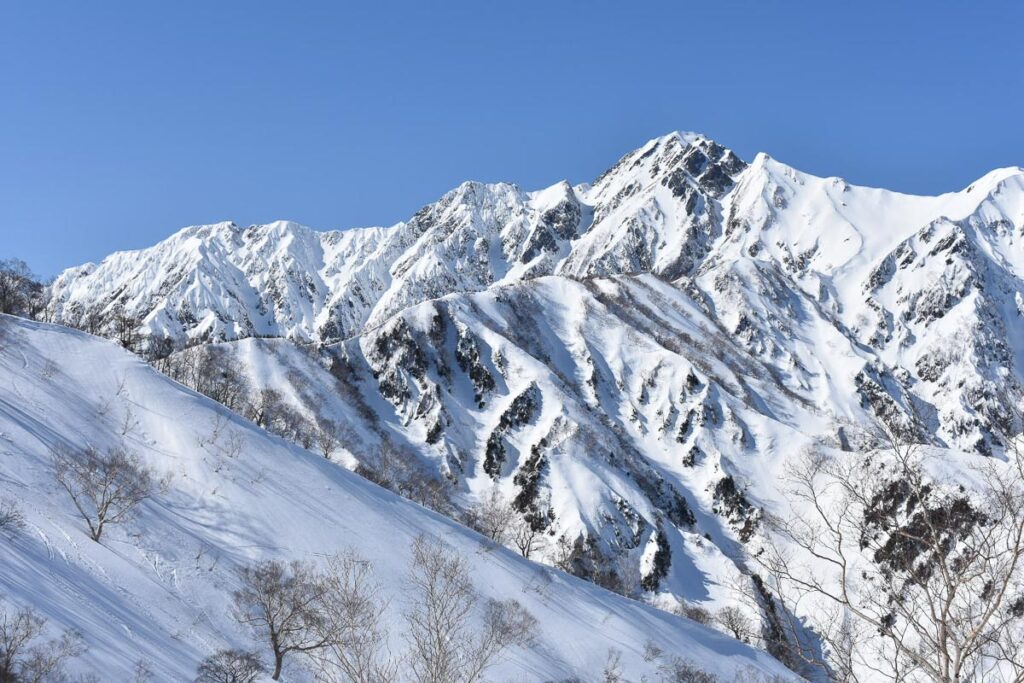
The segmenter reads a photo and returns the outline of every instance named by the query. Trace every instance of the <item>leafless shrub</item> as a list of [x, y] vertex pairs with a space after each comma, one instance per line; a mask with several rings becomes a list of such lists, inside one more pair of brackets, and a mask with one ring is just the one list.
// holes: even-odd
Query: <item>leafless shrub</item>
[[492, 488], [488, 495], [470, 509], [466, 519], [470, 527], [499, 544], [504, 544], [508, 538], [510, 529], [516, 517], [516, 512], [509, 502], [497, 488]]
[[142, 464], [137, 456], [121, 447], [111, 447], [102, 453], [91, 446], [81, 451], [63, 449], [54, 451], [52, 460], [54, 475], [57, 482], [68, 494], [80, 515], [86, 523], [91, 538], [98, 542], [107, 524], [117, 524], [129, 520], [142, 502], [155, 494], [157, 487], [152, 470]]
[[714, 615], [714, 621], [723, 631], [744, 642], [748, 642], [750, 637], [754, 634], [754, 628], [752, 623], [743, 610], [735, 606], [730, 605], [723, 608]]
[[665, 662], [658, 666], [659, 679], [664, 683], [720, 683], [720, 679], [716, 676], [701, 669], [690, 660], [680, 657], [674, 657], [670, 660]]
[[614, 648], [608, 650], [605, 664], [602, 673], [601, 683], [626, 683], [622, 670], [621, 662], [622, 652]]
[[228, 425], [228, 419], [218, 411], [210, 421], [210, 430], [208, 434], [204, 436], [200, 436], [197, 440], [199, 446], [204, 449], [211, 445], [216, 446], [220, 440], [224, 432]]
[[155, 673], [153, 672], [151, 663], [145, 659], [138, 659], [135, 664], [132, 671], [131, 683], [147, 683], [155, 679]]
[[0, 499], [0, 534], [13, 535], [23, 529], [25, 525], [25, 520], [23, 512], [14, 500], [6, 499]]
[[12, 610], [0, 603], [0, 681], [14, 683], [39, 683], [64, 680], [64, 667], [67, 660], [83, 654], [86, 648], [79, 634], [73, 631], [68, 631], [58, 638], [44, 639], [47, 621], [32, 608]]
[[140, 424], [130, 404], [125, 406], [125, 411], [122, 417], [120, 435], [122, 436], [126, 436], [136, 430]]
[[222, 455], [234, 459], [240, 456], [245, 444], [245, 438], [237, 431], [231, 431], [226, 438], [221, 450]]
[[256, 653], [234, 649], [225, 649], [217, 652], [205, 658], [198, 667], [195, 683], [254, 683], [266, 670]]
[[482, 630], [474, 625], [472, 617], [479, 599], [470, 579], [466, 560], [444, 544], [420, 537], [415, 540], [409, 578], [411, 604], [407, 614], [409, 649], [408, 658], [412, 679], [420, 683], [443, 681], [453, 683], [474, 683], [481, 680], [485, 672], [508, 647], [528, 645], [534, 637], [537, 621], [515, 600], [487, 603]]
[[686, 602], [682, 602], [673, 610], [676, 615], [684, 617], [701, 624], [711, 626], [714, 622], [714, 618], [711, 612], [705, 608], [701, 606]]
[[664, 653], [664, 650], [656, 643], [653, 640], [649, 639], [645, 641], [643, 655], [644, 661], [649, 663], [660, 659]]
[[51, 380], [59, 371], [57, 364], [51, 359], [47, 359], [44, 364], [41, 373], [42, 377], [47, 380]]

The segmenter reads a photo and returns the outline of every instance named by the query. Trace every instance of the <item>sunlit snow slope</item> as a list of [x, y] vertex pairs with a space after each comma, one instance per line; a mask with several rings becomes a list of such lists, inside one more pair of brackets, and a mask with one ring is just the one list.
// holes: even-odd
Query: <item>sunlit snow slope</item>
[[[573, 676], [595, 681], [611, 647], [622, 651], [625, 670], [635, 679], [651, 670], [641, 655], [647, 639], [727, 677], [743, 666], [785, 675], [785, 671], [768, 656], [700, 626], [619, 597], [555, 571], [534, 565], [449, 521], [397, 497], [322, 459], [269, 435], [212, 402], [175, 384], [114, 344], [70, 329], [2, 317], [0, 321], [0, 496], [15, 499], [27, 515], [27, 528], [12, 539], [0, 539], [0, 594], [7, 603], [34, 606], [56, 626], [81, 629], [91, 649], [75, 668], [100, 672], [102, 680], [126, 680], [137, 659], [150, 661], [159, 680], [190, 680], [199, 659], [220, 647], [247, 644], [247, 636], [230, 618], [226, 597], [237, 583], [232, 571], [251, 559], [272, 557], [314, 560], [351, 546], [373, 562], [379, 580], [395, 594], [389, 613], [392, 647], [400, 649], [403, 575], [411, 542], [418, 533], [441, 537], [470, 560], [476, 585], [487, 596], [518, 599], [538, 617], [542, 633], [537, 647], [516, 651], [492, 673], [495, 680], [557, 680]], [[167, 491], [144, 504], [136, 522], [109, 530], [100, 544], [89, 540], [68, 499], [52, 480], [48, 454], [58, 445], [105, 447], [123, 442], [171, 482]]]

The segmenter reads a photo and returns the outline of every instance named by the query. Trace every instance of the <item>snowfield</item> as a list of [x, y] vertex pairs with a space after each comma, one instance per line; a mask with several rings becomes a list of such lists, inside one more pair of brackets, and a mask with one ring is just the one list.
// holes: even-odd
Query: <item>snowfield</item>
[[[159, 681], [191, 680], [200, 659], [221, 647], [249, 645], [249, 636], [229, 617], [229, 594], [238, 583], [233, 571], [251, 560], [269, 557], [317, 561], [350, 547], [372, 562], [377, 578], [391, 593], [388, 622], [392, 650], [402, 649], [402, 589], [411, 543], [420, 533], [440, 538], [469, 559], [476, 586], [484, 596], [517, 599], [539, 619], [540, 636], [534, 648], [515, 650], [488, 675], [493, 680], [598, 680], [609, 650], [621, 650], [624, 671], [631, 679], [653, 674], [653, 665], [642, 657], [648, 640], [727, 679], [745, 669], [789, 679], [795, 677], [766, 654], [699, 625], [605, 591], [593, 585], [531, 562], [436, 514], [400, 498], [315, 455], [268, 434], [215, 403], [172, 382], [114, 343], [61, 327], [4, 317], [0, 319], [0, 496], [15, 500], [26, 515], [26, 529], [0, 541], [0, 593], [7, 604], [33, 606], [49, 619], [52, 628], [76, 628], [84, 634], [90, 651], [73, 662], [73, 670], [98, 672], [102, 680], [127, 680], [137, 660], [148, 660]], [[52, 479], [50, 451], [60, 446], [103, 448], [124, 443], [170, 482], [165, 492], [144, 503], [135, 522], [109, 528], [100, 544], [89, 539], [68, 498]], [[303, 674], [294, 669], [288, 680], [303, 680]]]

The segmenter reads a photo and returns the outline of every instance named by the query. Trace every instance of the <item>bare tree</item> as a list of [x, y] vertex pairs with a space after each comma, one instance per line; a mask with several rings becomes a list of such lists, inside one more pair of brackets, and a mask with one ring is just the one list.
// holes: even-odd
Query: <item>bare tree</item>
[[499, 544], [504, 544], [508, 539], [510, 530], [516, 518], [516, 512], [509, 502], [495, 486], [479, 503], [472, 507], [467, 516], [468, 525], [475, 530]]
[[437, 476], [422, 465], [416, 452], [386, 439], [381, 443], [377, 453], [377, 463], [362, 463], [356, 468], [356, 472], [365, 478], [406, 498], [442, 514], [451, 516], [453, 511], [451, 500], [451, 483], [446, 479]]
[[135, 351], [141, 342], [140, 328], [143, 320], [127, 311], [123, 304], [117, 304], [111, 310], [107, 318], [111, 327], [110, 333], [124, 348]]
[[326, 419], [320, 419], [315, 422], [314, 439], [318, 449], [325, 459], [330, 459], [332, 454], [337, 450], [340, 444], [341, 429], [336, 422]]
[[190, 346], [165, 358], [160, 369], [173, 379], [237, 412], [252, 412], [246, 403], [247, 397], [253, 392], [247, 379], [238, 369], [232, 356], [224, 348], [207, 344]]
[[12, 611], [0, 603], [0, 683], [42, 683], [46, 681], [63, 680], [65, 660], [81, 655], [86, 649], [79, 634], [73, 631], [68, 631], [58, 638], [45, 639], [46, 620], [30, 607]]
[[738, 607], [730, 605], [723, 608], [716, 613], [714, 617], [714, 621], [721, 629], [735, 638], [744, 642], [749, 642], [749, 638], [754, 634], [753, 625], [743, 610]]
[[575, 540], [570, 540], [569, 535], [567, 533], [557, 537], [552, 546], [553, 550], [552, 560], [555, 567], [567, 573], [573, 573], [573, 564], [575, 560], [579, 555], [578, 551], [579, 543]]
[[381, 597], [381, 587], [373, 580], [371, 564], [351, 551], [331, 558], [324, 580], [326, 588], [321, 627], [327, 646], [310, 654], [326, 680], [338, 680], [339, 675], [351, 683], [389, 683], [397, 679], [397, 663], [387, 654], [387, 632], [383, 624], [383, 614], [388, 603]]
[[508, 533], [512, 542], [524, 558], [529, 558], [531, 554], [539, 549], [544, 537], [543, 529], [525, 517], [517, 515], [513, 517]]
[[38, 302], [44, 289], [42, 284], [38, 281], [24, 261], [12, 258], [0, 260], [0, 313], [31, 317], [38, 308]]
[[253, 683], [265, 672], [265, 668], [256, 653], [234, 649], [225, 649], [217, 652], [205, 658], [198, 667], [195, 683]]
[[606, 661], [602, 673], [601, 683], [625, 683], [625, 679], [622, 672], [621, 661], [622, 652], [616, 649], [609, 649], [606, 657]]
[[296, 408], [281, 402], [277, 407], [265, 428], [272, 433], [290, 441], [299, 444], [308, 449], [313, 443], [311, 424]]
[[[839, 680], [856, 681], [863, 675], [884, 677], [889, 680], [952, 683], [979, 680], [1024, 680], [1024, 575], [1024, 458], [1012, 448], [1005, 463], [989, 459], [973, 468], [971, 488], [938, 473], [943, 469], [920, 446], [912, 422], [894, 426], [882, 425], [877, 432], [886, 449], [869, 453], [831, 455], [821, 449], [810, 449], [799, 464], [790, 469], [791, 492], [802, 512], [788, 519], [772, 519], [772, 527], [783, 544], [773, 543], [757, 557], [771, 590], [788, 609], [778, 610], [794, 652], [807, 663], [827, 669]], [[814, 605], [811, 625], [825, 643], [826, 661], [811, 647], [793, 613], [804, 600]]]
[[471, 661], [474, 665], [466, 679], [468, 681], [482, 680], [484, 673], [506, 649], [512, 646], [528, 646], [534, 642], [537, 625], [537, 619], [517, 601], [512, 599], [501, 601], [488, 599], [484, 611], [484, 626], [472, 655]]
[[273, 421], [276, 413], [283, 402], [283, 400], [279, 392], [273, 389], [264, 388], [257, 393], [255, 399], [247, 406], [246, 417], [259, 426], [265, 428]]
[[102, 452], [90, 446], [81, 451], [62, 449], [54, 451], [52, 460], [55, 479], [68, 494], [88, 528], [90, 536], [94, 541], [99, 541], [106, 525], [124, 522], [130, 519], [140, 504], [155, 493], [157, 488], [152, 470], [143, 465], [136, 455], [121, 447], [112, 447]]
[[411, 678], [418, 683], [473, 683], [481, 680], [484, 673], [509, 646], [530, 644], [534, 636], [537, 621], [515, 600], [502, 602], [492, 601], [487, 604], [482, 628], [474, 624], [473, 614], [477, 607], [479, 599], [470, 579], [466, 560], [451, 548], [436, 540], [432, 541], [420, 536], [414, 543], [409, 577], [411, 604], [406, 616], [410, 649], [408, 655]]
[[0, 500], [0, 534], [12, 535], [24, 528], [25, 524], [24, 514], [16, 503], [9, 499], [5, 498]]
[[93, 335], [99, 335], [106, 324], [106, 317], [101, 309], [95, 308], [91, 308], [83, 312], [83, 313], [77, 325], [79, 329]]
[[242, 569], [238, 573], [242, 586], [233, 593], [234, 613], [237, 621], [248, 626], [269, 644], [273, 658], [272, 680], [279, 680], [286, 655], [293, 653], [314, 653], [330, 645], [330, 635], [325, 628], [324, 604], [327, 587], [321, 576], [308, 564], [296, 561], [288, 564], [275, 560], [266, 560]]

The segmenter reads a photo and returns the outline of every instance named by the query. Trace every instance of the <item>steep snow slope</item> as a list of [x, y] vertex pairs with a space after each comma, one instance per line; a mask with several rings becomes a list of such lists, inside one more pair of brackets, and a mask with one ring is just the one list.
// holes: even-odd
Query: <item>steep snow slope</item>
[[[637, 679], [652, 667], [641, 658], [645, 641], [652, 639], [667, 651], [685, 655], [707, 669], [728, 676], [744, 666], [785, 676], [787, 672], [766, 655], [697, 625], [613, 595], [591, 585], [525, 561], [445, 519], [397, 497], [320, 458], [270, 436], [212, 402], [174, 384], [116, 345], [69, 329], [1, 317], [0, 332], [0, 495], [18, 500], [29, 523], [22, 534], [0, 541], [0, 593], [7, 602], [34, 605], [56, 626], [79, 628], [91, 647], [76, 666], [101, 672], [105, 680], [126, 680], [135, 660], [149, 659], [159, 680], [189, 680], [199, 659], [219, 647], [245, 644], [246, 636], [228, 615], [227, 594], [235, 586], [232, 570], [253, 558], [274, 557], [316, 560], [350, 546], [372, 561], [379, 579], [395, 593], [389, 613], [392, 647], [400, 649], [403, 575], [412, 538], [422, 533], [441, 537], [470, 560], [477, 585], [486, 596], [520, 599], [540, 620], [540, 645], [516, 652], [492, 673], [496, 680], [596, 679], [609, 648], [622, 650], [624, 667]], [[106, 447], [123, 441], [159, 473], [170, 476], [169, 490], [144, 504], [137, 522], [110, 529], [100, 545], [88, 539], [70, 504], [51, 479], [48, 452], [59, 445]]]

